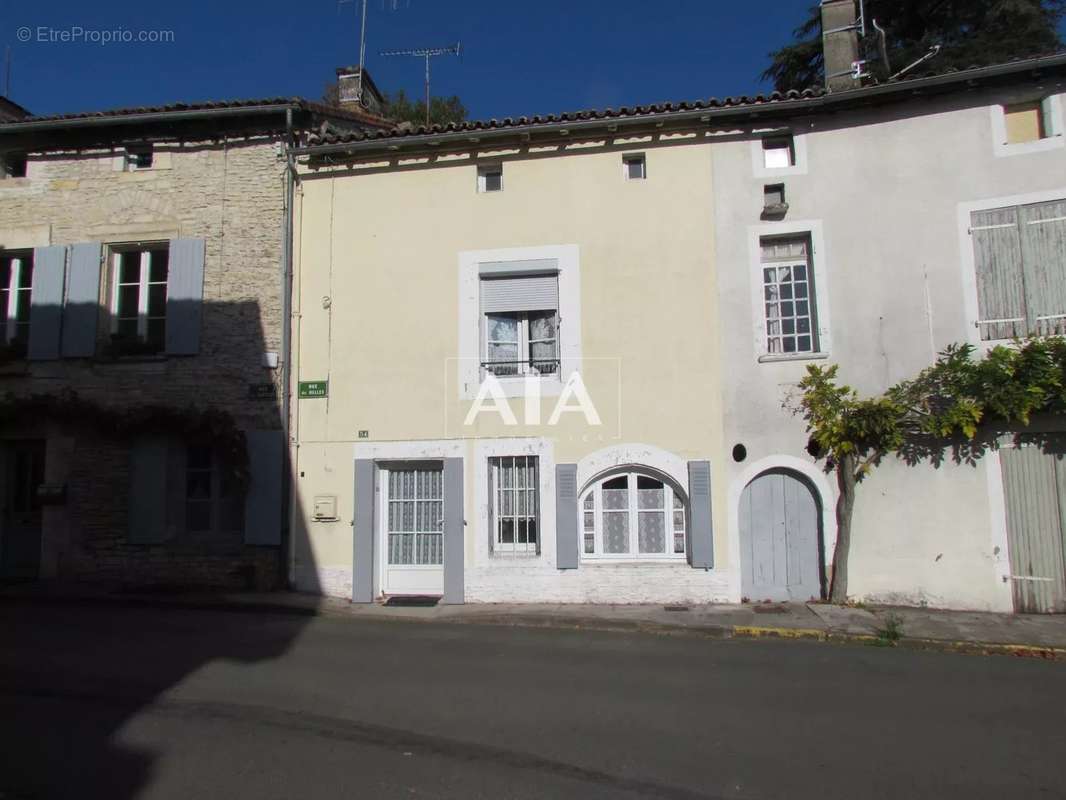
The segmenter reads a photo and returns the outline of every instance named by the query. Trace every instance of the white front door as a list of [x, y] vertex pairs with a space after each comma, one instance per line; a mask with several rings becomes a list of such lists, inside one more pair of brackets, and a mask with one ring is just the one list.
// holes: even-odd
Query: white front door
[[385, 595], [443, 595], [443, 468], [420, 466], [416, 468], [382, 469], [383, 505], [381, 516], [382, 590]]

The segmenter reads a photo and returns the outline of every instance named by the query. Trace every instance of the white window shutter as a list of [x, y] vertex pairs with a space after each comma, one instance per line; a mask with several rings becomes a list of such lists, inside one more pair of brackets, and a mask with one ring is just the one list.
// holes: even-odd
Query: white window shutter
[[166, 313], [166, 354], [171, 355], [195, 355], [199, 352], [205, 256], [205, 241], [201, 239], [175, 239], [170, 241]]

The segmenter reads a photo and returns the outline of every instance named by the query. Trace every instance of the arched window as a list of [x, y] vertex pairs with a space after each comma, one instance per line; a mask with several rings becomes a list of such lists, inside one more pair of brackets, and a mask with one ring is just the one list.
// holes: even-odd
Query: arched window
[[583, 542], [583, 558], [588, 559], [684, 559], [686, 555], [685, 524], [685, 503], [679, 490], [669, 482], [654, 474], [633, 469], [622, 472], [615, 471], [598, 479], [587, 488], [581, 499]]

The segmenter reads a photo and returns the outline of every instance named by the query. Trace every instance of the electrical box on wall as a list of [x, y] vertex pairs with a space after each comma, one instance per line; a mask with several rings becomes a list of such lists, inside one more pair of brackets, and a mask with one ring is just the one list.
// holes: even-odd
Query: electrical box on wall
[[313, 515], [315, 520], [333, 520], [337, 518], [337, 497], [334, 495], [315, 495], [313, 502]]

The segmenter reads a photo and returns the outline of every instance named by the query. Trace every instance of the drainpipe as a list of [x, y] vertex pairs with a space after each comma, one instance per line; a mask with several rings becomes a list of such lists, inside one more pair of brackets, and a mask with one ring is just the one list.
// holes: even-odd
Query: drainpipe
[[293, 130], [293, 110], [291, 106], [286, 111], [286, 130], [284, 146], [285, 166], [283, 214], [283, 226], [281, 284], [282, 338], [281, 347], [282, 369], [281, 408], [283, 441], [282, 520], [281, 564], [287, 588], [291, 588], [292, 576], [290, 567], [293, 562], [291, 513], [293, 488], [290, 437], [291, 327], [291, 299], [293, 264], [293, 213], [295, 172]]

